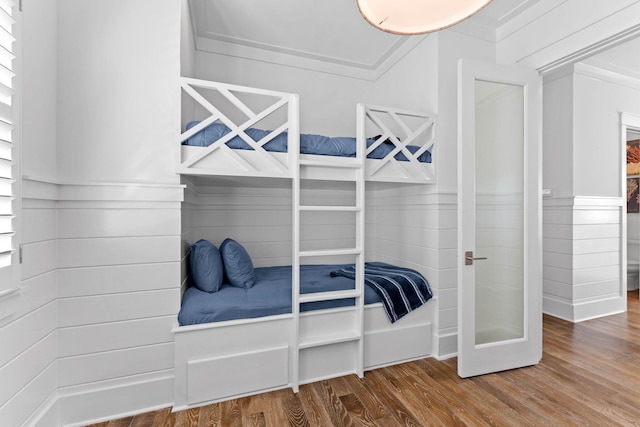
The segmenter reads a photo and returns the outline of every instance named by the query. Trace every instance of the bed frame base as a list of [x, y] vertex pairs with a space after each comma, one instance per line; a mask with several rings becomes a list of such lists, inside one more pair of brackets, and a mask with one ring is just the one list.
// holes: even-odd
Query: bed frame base
[[[284, 388], [291, 387], [292, 370], [290, 356], [291, 329], [293, 321], [291, 314], [259, 318], [174, 328], [175, 344], [175, 393], [174, 410], [180, 410]], [[381, 304], [366, 306], [365, 313], [364, 366], [368, 370], [430, 356], [432, 349], [432, 326], [433, 304], [427, 304], [394, 324], [389, 323]], [[357, 342], [348, 341], [300, 350], [299, 383], [303, 384], [350, 374], [357, 373], [356, 358]], [[351, 316], [354, 308], [342, 308], [304, 312], [300, 320], [312, 324], [320, 323], [324, 325], [324, 333], [331, 331], [341, 331], [341, 325], [345, 316]]]

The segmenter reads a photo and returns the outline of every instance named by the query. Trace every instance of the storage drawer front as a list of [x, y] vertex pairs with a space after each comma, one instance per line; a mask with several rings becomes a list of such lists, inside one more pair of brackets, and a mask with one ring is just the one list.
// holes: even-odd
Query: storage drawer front
[[364, 362], [365, 368], [369, 368], [401, 361], [430, 355], [432, 350], [431, 339], [431, 324], [420, 325], [384, 331], [365, 333], [364, 345], [365, 355]]
[[288, 347], [285, 346], [243, 354], [188, 361], [187, 366], [187, 403], [191, 404], [227, 398], [241, 394], [247, 394], [288, 384]]

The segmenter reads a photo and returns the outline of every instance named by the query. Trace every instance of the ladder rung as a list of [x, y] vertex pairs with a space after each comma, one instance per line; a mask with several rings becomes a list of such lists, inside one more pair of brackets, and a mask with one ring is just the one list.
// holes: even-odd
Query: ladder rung
[[301, 339], [298, 348], [301, 349], [309, 348], [339, 343], [352, 341], [356, 341], [360, 340], [362, 336], [359, 332], [355, 331], [347, 331], [339, 334], [323, 335], [310, 338]]
[[362, 294], [360, 290], [352, 289], [347, 290], [334, 291], [322, 292], [318, 292], [312, 293], [300, 294], [299, 298], [299, 302], [302, 303], [335, 300], [349, 298], [353, 298], [360, 297]]
[[[332, 159], [327, 161], [323, 160], [313, 160], [299, 159], [300, 166], [314, 166], [336, 168], [355, 169], [359, 169], [363, 166], [360, 161], [354, 160], [349, 159], [339, 158], [340, 160]], [[336, 157], [334, 156], [326, 156], [329, 157]]]
[[361, 249], [355, 248], [347, 248], [343, 249], [318, 250], [308, 251], [301, 251], [299, 254], [300, 257], [329, 256], [340, 255], [358, 255], [362, 253]]
[[362, 208], [355, 206], [300, 206], [300, 211], [333, 211], [354, 212], [360, 212]]

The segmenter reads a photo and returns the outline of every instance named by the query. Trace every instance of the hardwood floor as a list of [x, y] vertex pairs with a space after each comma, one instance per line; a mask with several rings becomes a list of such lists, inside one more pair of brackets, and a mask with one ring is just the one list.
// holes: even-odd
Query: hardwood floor
[[456, 359], [441, 361], [426, 359], [367, 372], [362, 380], [353, 375], [301, 386], [298, 395], [287, 389], [173, 413], [168, 409], [93, 425], [102, 427], [175, 426], [392, 426], [400, 425], [415, 426], [622, 426], [640, 425], [640, 302], [637, 291], [628, 294], [628, 313], [621, 314], [574, 324], [548, 316], [544, 317], [543, 360], [536, 366], [461, 380], [456, 373]]

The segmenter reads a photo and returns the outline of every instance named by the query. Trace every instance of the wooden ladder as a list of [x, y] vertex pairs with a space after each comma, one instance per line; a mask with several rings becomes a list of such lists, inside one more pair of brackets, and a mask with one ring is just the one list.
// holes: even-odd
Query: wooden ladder
[[[298, 392], [300, 383], [300, 355], [302, 350], [346, 342], [357, 342], [355, 373], [362, 378], [364, 374], [364, 246], [365, 170], [366, 148], [364, 125], [364, 105], [358, 105], [358, 117], [363, 119], [357, 121], [357, 153], [353, 163], [337, 165], [333, 156], [316, 156], [324, 159], [308, 161], [298, 159], [296, 174], [293, 179], [293, 252], [292, 275], [292, 312], [293, 318], [291, 356], [291, 385], [294, 392]], [[355, 204], [350, 206], [321, 206], [301, 205], [301, 191], [300, 187], [301, 171], [303, 167], [346, 168], [354, 170], [348, 181], [355, 182]], [[301, 221], [301, 212], [353, 212], [355, 216], [355, 247], [300, 251]], [[354, 289], [300, 294], [300, 266], [304, 259], [314, 257], [332, 257], [335, 256], [354, 256], [356, 277]], [[330, 334], [318, 334], [306, 333], [301, 337], [300, 324], [300, 306], [304, 303], [343, 299], [346, 298], [355, 298], [355, 317], [353, 326]], [[333, 181], [347, 179], [331, 177]]]

